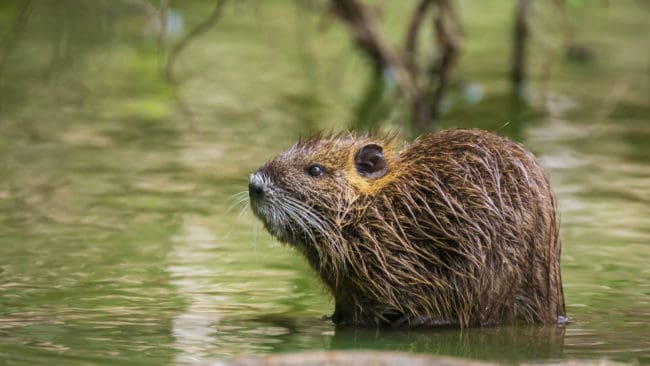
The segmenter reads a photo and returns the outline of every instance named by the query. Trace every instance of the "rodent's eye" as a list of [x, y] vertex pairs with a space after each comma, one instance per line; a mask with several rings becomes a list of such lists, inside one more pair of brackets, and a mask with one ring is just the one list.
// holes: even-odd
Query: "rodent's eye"
[[307, 169], [307, 172], [310, 176], [315, 177], [319, 177], [323, 175], [325, 173], [325, 169], [321, 166], [316, 164], [312, 164], [314, 165], [310, 165]]

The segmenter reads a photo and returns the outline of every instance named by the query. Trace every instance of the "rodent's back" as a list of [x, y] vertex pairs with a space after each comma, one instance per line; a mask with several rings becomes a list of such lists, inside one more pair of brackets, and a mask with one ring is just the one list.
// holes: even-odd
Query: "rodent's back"
[[488, 324], [501, 322], [505, 320], [550, 323], [565, 315], [559, 268], [560, 244], [554, 201], [547, 176], [532, 154], [520, 145], [494, 134], [479, 130], [457, 130], [445, 131], [422, 137], [402, 151], [394, 164], [396, 177], [380, 194], [385, 198], [376, 202], [391, 202], [379, 210], [394, 213], [393, 217], [402, 217], [399, 227], [421, 251], [419, 258], [428, 257], [424, 261], [442, 267], [437, 275], [448, 278], [442, 287], [453, 287], [453, 282], [460, 285], [459, 289], [449, 288], [446, 295], [448, 301], [432, 306], [447, 308], [444, 312], [454, 312], [460, 324]]

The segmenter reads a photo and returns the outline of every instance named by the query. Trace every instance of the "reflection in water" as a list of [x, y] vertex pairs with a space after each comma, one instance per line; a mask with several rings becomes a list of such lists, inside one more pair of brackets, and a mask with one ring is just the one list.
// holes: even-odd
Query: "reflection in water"
[[491, 327], [480, 329], [437, 329], [414, 331], [373, 331], [353, 329], [337, 329], [332, 342], [332, 349], [386, 349], [440, 355], [451, 355], [468, 358], [477, 358], [489, 360], [509, 360], [515, 362], [534, 359], [560, 359], [563, 355], [563, 349], [565, 328], [561, 326], [509, 326], [505, 327]]
[[[226, 319], [218, 326], [220, 335], [214, 338], [216, 348], [220, 345], [230, 349], [229, 342], [234, 342], [236, 337], [254, 343], [262, 342], [267, 346], [257, 349], [273, 353], [290, 352], [319, 349], [332, 350], [388, 350], [436, 355], [448, 355], [476, 359], [516, 362], [522, 362], [528, 360], [559, 359], [564, 357], [564, 341], [566, 328], [562, 326], [516, 326], [469, 329], [440, 328], [405, 331], [401, 330], [359, 329], [344, 327], [334, 328], [329, 320], [314, 318], [302, 318], [288, 315], [231, 320]], [[214, 355], [203, 359], [214, 359]]]
[[168, 256], [168, 263], [167, 270], [171, 276], [170, 283], [174, 285], [181, 296], [186, 299], [187, 303], [184, 311], [174, 317], [172, 324], [172, 333], [175, 339], [174, 348], [178, 350], [175, 361], [180, 364], [189, 364], [200, 360], [204, 350], [212, 347], [216, 342], [215, 333], [216, 325], [221, 317], [219, 310], [219, 303], [228, 303], [228, 297], [213, 294], [218, 290], [219, 283], [214, 283], [212, 279], [218, 278], [218, 271], [213, 270], [213, 266], [206, 266], [205, 263], [218, 263], [216, 256], [216, 237], [206, 228], [188, 218], [183, 223], [181, 234], [173, 239], [173, 247]]
[[226, 225], [219, 225], [225, 235], [217, 238], [213, 233], [214, 227], [208, 226], [211, 220], [189, 215], [184, 220], [182, 233], [173, 238], [173, 248], [166, 260], [172, 283], [186, 303], [184, 310], [175, 316], [172, 322], [172, 333], [175, 338], [174, 348], [179, 351], [174, 359], [181, 364], [195, 364], [219, 357], [262, 352], [288, 351], [302, 348], [313, 349], [312, 332], [316, 331], [315, 338], [321, 338], [321, 332], [317, 328], [332, 329], [331, 323], [315, 318], [295, 318], [285, 314], [302, 314], [301, 308], [305, 294], [298, 291], [294, 294], [290, 293], [297, 287], [290, 279], [301, 274], [283, 270], [282, 264], [271, 270], [262, 263], [272, 263], [276, 259], [273, 255], [257, 260], [255, 250], [232, 239], [227, 233]]

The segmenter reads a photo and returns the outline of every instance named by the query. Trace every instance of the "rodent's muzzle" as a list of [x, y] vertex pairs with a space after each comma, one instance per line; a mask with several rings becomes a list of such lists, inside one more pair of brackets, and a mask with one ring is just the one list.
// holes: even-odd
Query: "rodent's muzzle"
[[265, 199], [268, 194], [268, 183], [265, 178], [264, 174], [258, 171], [250, 176], [248, 187], [249, 191], [249, 197], [252, 202], [256, 202], [258, 203]]
[[248, 186], [249, 192], [249, 196], [251, 200], [256, 200], [263, 199], [265, 195], [265, 189], [263, 183], [259, 182], [260, 181], [254, 180], [251, 176], [251, 179]]
[[267, 174], [261, 169], [250, 176], [248, 187], [249, 189], [249, 197], [253, 213], [263, 222], [268, 231], [282, 241], [286, 241], [286, 216], [282, 212], [282, 204], [278, 205], [277, 196], [274, 192], [273, 185]]

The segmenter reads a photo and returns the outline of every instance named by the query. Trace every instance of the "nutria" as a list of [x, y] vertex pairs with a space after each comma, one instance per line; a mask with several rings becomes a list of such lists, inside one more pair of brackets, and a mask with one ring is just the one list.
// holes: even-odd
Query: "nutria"
[[560, 270], [560, 238], [554, 200], [546, 174], [532, 154], [520, 145], [490, 132], [478, 130], [456, 129], [423, 136], [396, 152], [396, 138], [349, 134], [312, 137], [301, 141], [264, 165], [249, 178], [249, 193], [252, 210], [273, 236], [303, 253], [335, 298], [334, 324], [405, 327], [444, 325], [467, 327], [511, 323], [556, 323], [565, 316]]

